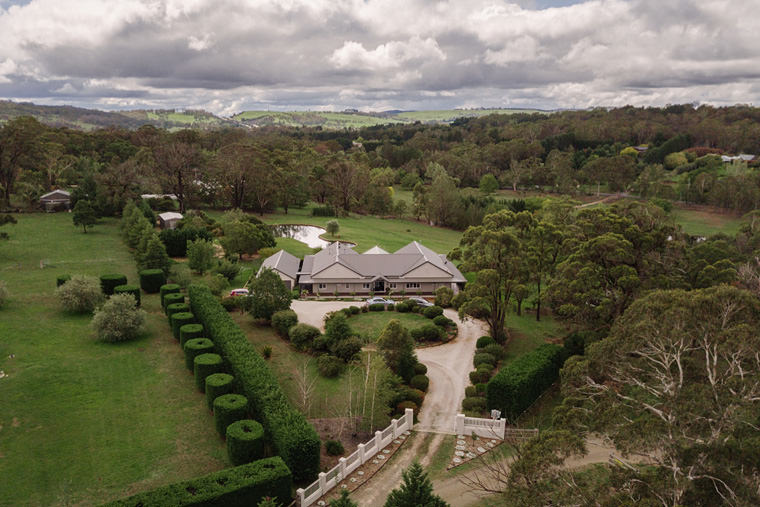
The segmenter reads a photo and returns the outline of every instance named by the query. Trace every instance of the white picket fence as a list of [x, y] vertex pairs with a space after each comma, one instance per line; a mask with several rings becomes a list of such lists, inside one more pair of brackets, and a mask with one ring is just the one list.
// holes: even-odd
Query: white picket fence
[[379, 452], [405, 431], [411, 430], [413, 423], [413, 409], [406, 409], [404, 415], [399, 419], [393, 419], [388, 427], [382, 431], [376, 431], [373, 439], [364, 444], [360, 444], [355, 452], [346, 457], [341, 457], [338, 464], [327, 472], [321, 472], [318, 479], [307, 487], [297, 489], [298, 502], [301, 507], [307, 507], [315, 502], [360, 466], [373, 458], [375, 454]]
[[455, 427], [457, 435], [470, 435], [474, 434], [483, 438], [497, 438], [501, 440], [522, 440], [531, 438], [538, 435], [539, 429], [526, 429], [506, 428], [506, 419], [500, 419], [496, 420], [492, 419], [467, 417], [463, 414], [457, 414], [455, 422]]

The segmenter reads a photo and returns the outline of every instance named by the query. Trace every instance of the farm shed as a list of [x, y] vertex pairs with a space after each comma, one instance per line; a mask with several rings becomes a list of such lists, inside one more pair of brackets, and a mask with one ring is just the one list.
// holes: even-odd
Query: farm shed
[[175, 212], [166, 212], [158, 215], [159, 224], [162, 229], [172, 229], [176, 228], [178, 222], [183, 219], [183, 215], [179, 213]]
[[48, 212], [52, 212], [64, 210], [68, 210], [70, 207], [70, 193], [66, 191], [57, 189], [40, 197], [40, 205]]

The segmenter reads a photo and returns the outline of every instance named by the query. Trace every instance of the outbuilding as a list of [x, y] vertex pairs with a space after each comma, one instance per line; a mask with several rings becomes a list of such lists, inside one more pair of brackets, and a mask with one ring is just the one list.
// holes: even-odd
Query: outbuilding
[[40, 197], [40, 205], [48, 212], [55, 212], [70, 209], [70, 203], [71, 197], [69, 192], [63, 190], [57, 189]]
[[162, 229], [172, 229], [176, 228], [178, 222], [182, 220], [184, 216], [180, 213], [174, 212], [165, 212], [158, 215], [159, 224]]

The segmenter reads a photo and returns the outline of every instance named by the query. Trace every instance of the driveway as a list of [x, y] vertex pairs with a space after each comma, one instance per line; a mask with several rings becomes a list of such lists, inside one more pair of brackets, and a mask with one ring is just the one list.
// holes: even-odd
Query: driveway
[[316, 301], [294, 300], [291, 304], [291, 309], [295, 311], [298, 317], [299, 322], [309, 324], [318, 328], [324, 332], [324, 316], [328, 313], [352, 306], [361, 306], [365, 303], [362, 301], [353, 301], [349, 302], [343, 301]]

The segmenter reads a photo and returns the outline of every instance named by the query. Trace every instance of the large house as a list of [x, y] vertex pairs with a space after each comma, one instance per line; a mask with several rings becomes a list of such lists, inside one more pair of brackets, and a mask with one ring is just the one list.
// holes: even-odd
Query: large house
[[303, 261], [282, 250], [265, 260], [260, 270], [266, 268], [274, 270], [291, 289], [296, 288], [309, 293], [350, 295], [389, 294], [401, 295], [432, 294], [440, 287], [444, 286], [458, 292], [467, 281], [454, 264], [444, 257], [415, 241], [390, 254], [377, 246], [362, 254], [355, 252], [350, 244], [334, 242], [316, 254], [304, 256]]

